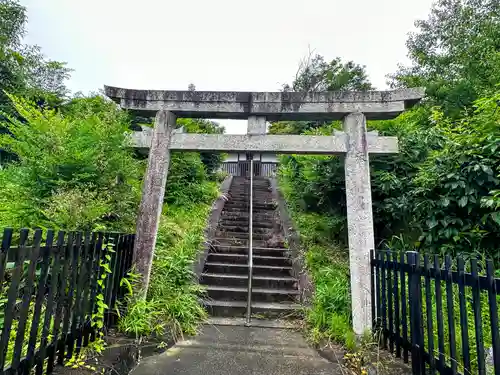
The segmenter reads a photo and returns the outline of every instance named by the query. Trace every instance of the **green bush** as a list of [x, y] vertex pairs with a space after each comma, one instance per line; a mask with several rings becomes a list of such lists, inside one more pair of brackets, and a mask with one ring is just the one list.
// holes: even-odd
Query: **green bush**
[[306, 319], [309, 335], [313, 342], [318, 342], [324, 339], [329, 339], [343, 344], [352, 349], [355, 342], [352, 330], [350, 283], [347, 249], [338, 241], [337, 234], [342, 230], [345, 220], [337, 215], [330, 215], [305, 212], [300, 196], [294, 188], [293, 182], [298, 181], [291, 178], [290, 169], [290, 164], [285, 163], [280, 167], [279, 174], [280, 187], [283, 192], [295, 225], [299, 232], [307, 268], [314, 284], [314, 292], [310, 307], [306, 311]]
[[137, 206], [139, 201], [143, 165], [133, 158], [133, 154], [127, 142], [128, 118], [116, 106], [100, 97], [78, 98], [70, 102], [63, 111], [40, 109], [22, 99], [11, 97], [19, 116], [15, 117], [8, 116], [2, 124], [11, 134], [0, 134], [0, 147], [16, 155], [17, 160], [0, 170], [0, 226], [22, 227], [61, 228], [67, 230], [103, 230], [130, 231], [134, 229]]
[[[498, 201], [500, 186], [500, 112], [498, 108], [499, 94], [476, 101], [474, 111], [469, 112], [459, 119], [447, 118], [440, 109], [415, 108], [394, 120], [369, 122], [369, 126], [383, 134], [399, 136], [400, 153], [392, 156], [371, 156], [372, 192], [376, 243], [380, 248], [389, 247], [395, 250], [417, 249], [423, 252], [454, 255], [462, 253], [486, 255], [499, 262], [498, 243], [500, 239], [500, 213]], [[323, 217], [343, 218], [327, 224], [332, 231], [325, 236], [346, 243], [346, 229], [345, 184], [342, 158], [334, 157], [290, 155], [282, 157], [282, 174], [290, 188], [290, 193], [301, 209], [307, 212], [317, 212]], [[314, 131], [318, 133], [327, 133], [338, 124], [332, 122]]]
[[189, 202], [191, 190], [185, 190], [186, 195], [179, 199], [175, 205], [165, 205], [160, 224], [149, 290], [147, 300], [140, 298], [134, 298], [130, 301], [127, 313], [120, 321], [119, 328], [123, 331], [138, 336], [154, 334], [158, 335], [171, 334], [176, 339], [185, 334], [195, 334], [199, 323], [206, 318], [206, 311], [200, 303], [200, 299], [203, 294], [203, 290], [194, 279], [193, 264], [202, 247], [207, 217], [211, 211], [212, 201], [216, 198], [218, 193], [216, 183], [206, 181], [199, 184], [205, 185], [199, 189], [204, 192], [198, 202]]

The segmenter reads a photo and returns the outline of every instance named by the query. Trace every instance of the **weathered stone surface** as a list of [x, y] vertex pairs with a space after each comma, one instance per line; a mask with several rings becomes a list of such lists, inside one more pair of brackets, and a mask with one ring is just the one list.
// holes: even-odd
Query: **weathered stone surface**
[[[287, 154], [345, 154], [347, 150], [348, 136], [343, 132], [336, 132], [334, 136], [287, 135], [235, 135], [213, 134], [173, 134], [171, 140], [169, 150], [195, 151], [245, 152], [265, 152]], [[397, 137], [378, 137], [373, 133], [367, 137], [368, 153], [385, 154], [398, 152], [398, 142]], [[135, 146], [141, 149], [146, 149], [150, 147], [150, 138], [149, 133], [139, 133], [137, 137], [133, 135]]]
[[246, 119], [250, 116], [264, 116], [268, 121], [287, 120], [328, 120], [340, 119], [351, 112], [363, 112], [368, 119], [392, 119], [419, 101], [424, 96], [424, 90], [420, 88], [404, 89], [392, 91], [344, 92], [323, 92], [313, 93], [291, 92], [244, 92], [188, 91], [136, 90], [105, 86], [105, 94], [118, 103], [125, 109], [140, 111], [147, 115], [160, 110], [170, 110], [180, 117], [205, 118], [223, 118]]
[[368, 138], [366, 130], [366, 119], [362, 113], [354, 113], [347, 116], [344, 120], [344, 129], [348, 136], [347, 152], [345, 159], [345, 174], [349, 248], [352, 303], [353, 327], [355, 333], [360, 334], [372, 327], [371, 304], [370, 250], [374, 248], [374, 234], [371, 191]]
[[159, 222], [162, 209], [170, 159], [169, 143], [176, 121], [176, 117], [173, 113], [166, 111], [159, 111], [156, 116], [154, 129], [146, 174], [144, 182], [141, 201], [137, 220], [136, 237], [134, 248], [134, 263], [136, 270], [142, 277], [142, 281], [144, 289], [148, 287]]
[[265, 135], [266, 133], [266, 118], [262, 116], [251, 116], [248, 118], [247, 129], [247, 134], [250, 135]]

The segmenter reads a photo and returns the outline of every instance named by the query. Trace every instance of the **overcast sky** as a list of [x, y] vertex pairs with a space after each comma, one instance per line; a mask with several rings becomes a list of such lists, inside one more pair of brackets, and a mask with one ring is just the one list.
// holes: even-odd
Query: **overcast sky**
[[[57, 0], [20, 0], [28, 9], [28, 28], [27, 43], [40, 45], [50, 59], [67, 62], [74, 71], [68, 85], [73, 92], [81, 91], [86, 93], [100, 89], [105, 84], [137, 89], [169, 89], [186, 90], [190, 82], [201, 90], [277, 91], [283, 83], [291, 83], [300, 59], [307, 54], [309, 47], [329, 59], [340, 57], [366, 66], [371, 80], [378, 90], [386, 88], [386, 75], [396, 70], [398, 63], [407, 63], [405, 42], [417, 19], [427, 18], [432, 0], [253, 0], [249, 1], [227, 0], [89, 0], [82, 1]], [[223, 121], [228, 133], [245, 133], [245, 122]]]

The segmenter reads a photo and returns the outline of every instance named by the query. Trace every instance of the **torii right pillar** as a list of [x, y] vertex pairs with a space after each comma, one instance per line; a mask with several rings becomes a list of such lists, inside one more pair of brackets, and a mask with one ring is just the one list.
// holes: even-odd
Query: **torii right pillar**
[[351, 293], [353, 328], [354, 332], [359, 335], [372, 328], [371, 287], [370, 250], [374, 249], [374, 231], [372, 205], [370, 173], [368, 136], [366, 126], [366, 116], [362, 113], [351, 113], [344, 118], [343, 127], [346, 135], [347, 151], [345, 155], [345, 176], [346, 194], [350, 267]]

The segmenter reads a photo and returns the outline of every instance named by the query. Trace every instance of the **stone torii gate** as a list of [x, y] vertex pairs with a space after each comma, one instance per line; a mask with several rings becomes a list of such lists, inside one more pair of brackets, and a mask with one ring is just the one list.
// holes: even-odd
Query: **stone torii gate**
[[[134, 255], [136, 270], [142, 275], [145, 288], [148, 286], [159, 221], [166, 185], [171, 151], [258, 152], [270, 152], [278, 154], [345, 154], [345, 173], [353, 323], [354, 333], [361, 334], [372, 326], [371, 304], [370, 250], [374, 248], [374, 235], [369, 162], [369, 154], [398, 153], [398, 142], [396, 137], [379, 137], [375, 132], [367, 133], [366, 120], [392, 119], [423, 98], [424, 90], [419, 88], [392, 91], [303, 93], [295, 92], [223, 92], [134, 90], [105, 86], [105, 94], [119, 104], [124, 109], [140, 112], [141, 116], [156, 116], [154, 128], [135, 137], [135, 147], [150, 149], [147, 169], [138, 217]], [[197, 134], [173, 133], [177, 117], [221, 119], [248, 119], [248, 135]], [[266, 135], [266, 122], [280, 120], [343, 120], [343, 132], [336, 131], [332, 136], [280, 135]]]

